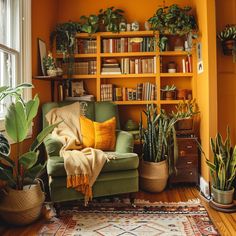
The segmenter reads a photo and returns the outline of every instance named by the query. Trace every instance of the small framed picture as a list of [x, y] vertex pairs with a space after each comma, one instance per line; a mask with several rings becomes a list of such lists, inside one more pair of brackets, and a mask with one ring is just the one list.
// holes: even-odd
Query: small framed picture
[[46, 71], [46, 67], [45, 69], [43, 62], [43, 58], [47, 56], [46, 44], [42, 39], [38, 38], [38, 39], [39, 55], [41, 68], [42, 74], [42, 75], [46, 76], [47, 75]]
[[83, 81], [76, 81], [78, 82], [73, 81], [72, 84], [72, 97], [79, 97], [84, 95], [85, 93]]

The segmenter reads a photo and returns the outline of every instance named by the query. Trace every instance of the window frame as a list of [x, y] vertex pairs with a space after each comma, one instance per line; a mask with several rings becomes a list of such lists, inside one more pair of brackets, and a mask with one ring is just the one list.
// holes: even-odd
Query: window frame
[[[19, 51], [15, 50], [16, 49], [8, 48], [7, 46], [0, 44], [0, 47], [3, 51], [14, 55], [16, 59], [16, 75], [19, 79], [16, 80], [16, 83], [32, 83], [32, 59], [31, 26], [31, 0], [19, 0], [19, 30], [20, 46]], [[32, 97], [32, 91], [31, 89], [27, 89], [23, 91], [23, 98], [26, 100], [30, 100]], [[0, 118], [0, 132], [4, 132], [5, 131], [4, 122], [4, 117]]]

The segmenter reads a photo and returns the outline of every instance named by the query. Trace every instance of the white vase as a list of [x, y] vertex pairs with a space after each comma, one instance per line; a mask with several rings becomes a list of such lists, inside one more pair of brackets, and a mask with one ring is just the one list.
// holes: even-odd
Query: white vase
[[52, 69], [48, 69], [50, 70], [47, 70], [47, 75], [50, 76], [57, 76], [57, 70]]

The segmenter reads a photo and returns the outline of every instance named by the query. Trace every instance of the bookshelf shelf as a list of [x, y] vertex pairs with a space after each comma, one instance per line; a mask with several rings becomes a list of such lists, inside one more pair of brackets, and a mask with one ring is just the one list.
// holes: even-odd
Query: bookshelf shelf
[[[96, 79], [97, 77], [97, 75], [93, 75], [95, 74], [91, 75], [73, 75], [69, 78], [72, 79]], [[63, 79], [68, 79], [68, 77], [69, 76], [65, 75], [64, 74]]]
[[103, 57], [142, 57], [155, 56], [158, 54], [155, 52], [126, 52], [122, 53], [101, 53], [100, 56]]
[[160, 73], [160, 77], [192, 77], [193, 75], [193, 73]]
[[106, 74], [100, 75], [100, 78], [155, 78], [156, 76], [156, 74], [151, 74], [152, 73], [148, 74]]
[[186, 51], [165, 51], [163, 52], [159, 52], [159, 55], [162, 56], [185, 56], [190, 55], [192, 54]]
[[174, 104], [178, 104], [183, 100], [160, 100], [160, 104], [163, 105], [169, 105]]
[[144, 105], [158, 103], [155, 101], [139, 101], [135, 100], [137, 101], [114, 101], [115, 104], [120, 105]]
[[[97, 56], [98, 55], [93, 53], [89, 54], [84, 54], [86, 53], [82, 54], [74, 54], [74, 58], [96, 58]], [[63, 59], [63, 55], [62, 54], [58, 54], [57, 53], [56, 58], [61, 59]]]

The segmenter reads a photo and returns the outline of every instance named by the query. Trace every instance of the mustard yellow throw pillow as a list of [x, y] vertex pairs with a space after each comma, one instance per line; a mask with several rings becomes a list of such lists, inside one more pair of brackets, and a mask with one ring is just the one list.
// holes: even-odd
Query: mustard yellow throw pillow
[[81, 131], [83, 142], [83, 146], [86, 147], [90, 147], [103, 150], [106, 151], [111, 151], [115, 149], [116, 137], [115, 131], [116, 129], [116, 118], [114, 117], [106, 121], [101, 123], [99, 122], [94, 122], [87, 118], [81, 115], [80, 119]]

